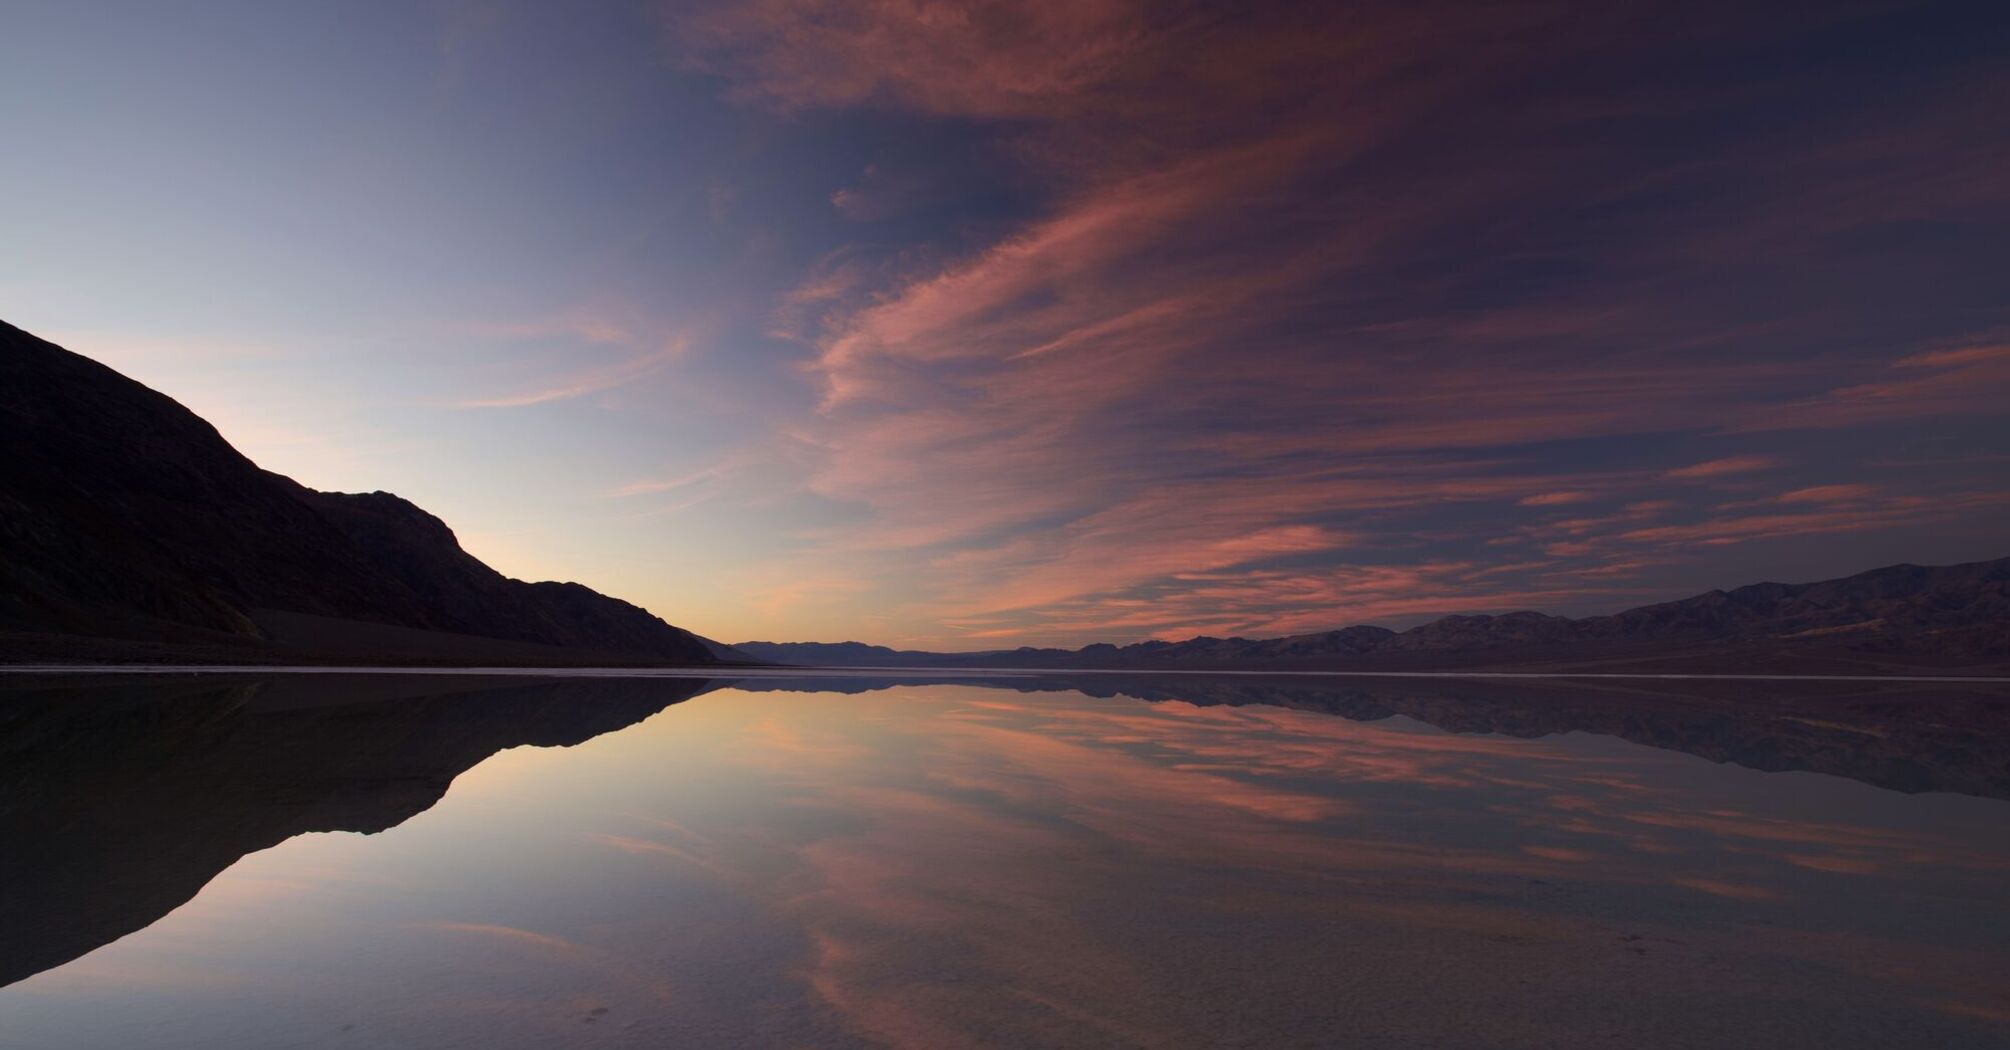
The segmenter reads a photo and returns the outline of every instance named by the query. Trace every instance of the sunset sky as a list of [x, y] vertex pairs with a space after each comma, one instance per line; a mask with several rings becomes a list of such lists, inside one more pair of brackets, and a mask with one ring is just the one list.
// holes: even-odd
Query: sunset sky
[[950, 649], [1300, 632], [1482, 611], [1600, 612], [1763, 579], [1820, 579], [1899, 561], [1945, 563], [2010, 554], [2010, 9], [2002, 3], [1133, 3], [1122, 0], [604, 3], [12, 3], [0, 26], [0, 316], [177, 397], [260, 464], [322, 489], [395, 491], [446, 519], [473, 553], [513, 576], [580, 580], [720, 640], [843, 640]]

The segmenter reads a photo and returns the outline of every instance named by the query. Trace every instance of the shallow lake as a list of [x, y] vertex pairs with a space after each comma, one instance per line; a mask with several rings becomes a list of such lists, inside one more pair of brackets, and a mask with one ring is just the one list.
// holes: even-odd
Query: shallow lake
[[16, 679], [0, 686], [0, 1045], [11, 1048], [879, 1046], [2006, 1047], [2010, 1039], [2010, 694], [2003, 685], [1499, 682], [1178, 677], [810, 678], [207, 677]]

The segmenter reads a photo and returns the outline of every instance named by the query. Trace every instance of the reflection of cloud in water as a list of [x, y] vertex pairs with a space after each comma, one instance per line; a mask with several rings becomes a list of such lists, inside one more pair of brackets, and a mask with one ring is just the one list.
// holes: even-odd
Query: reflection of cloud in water
[[[1849, 907], [1870, 897], [1832, 880], [1962, 869], [1984, 877], [1995, 863], [1905, 828], [1800, 821], [1702, 805], [1672, 771], [1684, 759], [1501, 738], [1439, 735], [1401, 723], [1358, 724], [1290, 710], [1001, 699], [996, 693], [935, 687], [923, 703], [899, 693], [847, 697], [840, 716], [804, 698], [751, 724], [734, 761], [767, 774], [782, 793], [776, 804], [810, 819], [757, 823], [798, 829], [785, 835], [743, 825], [709, 834], [683, 829], [660, 852], [728, 882], [804, 932], [802, 981], [859, 1034], [897, 1046], [964, 1045], [977, 1030], [1004, 1044], [1072, 1038], [1144, 1045], [1193, 1041], [1177, 1006], [1194, 952], [1219, 979], [1221, 954], [1244, 955], [1266, 994], [1413, 996], [1419, 986], [1448, 982], [1472, 994], [1504, 993], [1534, 973], [1576, 995], [1615, 994], [1634, 981], [1696, 980], [1696, 968], [1736, 958], [1755, 1005], [1818, 972], [1886, 981], [1922, 1001], [1996, 1002], [1980, 946], [1911, 944], [1897, 926], [1869, 930]], [[1791, 908], [1792, 937], [1753, 938], [1758, 907]], [[1464, 1021], [1446, 1017], [1435, 1036], [1456, 1039]], [[1840, 958], [1812, 946], [1848, 944]]]
[[[1989, 737], [1945, 750], [1940, 730], [1980, 710], [1934, 702], [1934, 728], [1899, 719], [1888, 736], [1810, 731], [1763, 710], [1731, 720], [1709, 698], [1672, 708], [1626, 693], [1434, 683], [1312, 689], [1180, 679], [1126, 684], [1163, 702], [1097, 699], [1041, 682], [1030, 692], [919, 684], [854, 694], [721, 691], [669, 710], [653, 687], [557, 685], [307, 708], [270, 705], [159, 737], [157, 716], [128, 738], [205, 759], [140, 779], [130, 758], [20, 747], [16, 774], [61, 802], [134, 781], [88, 806], [18, 809], [13, 821], [52, 863], [25, 873], [89, 875], [93, 892], [23, 899], [117, 902], [158, 881], [181, 885], [237, 862], [183, 909], [92, 954], [0, 992], [0, 1026], [33, 1046], [138, 1045], [162, 1008], [190, 1021], [180, 1047], [313, 1043], [315, 1027], [365, 1001], [379, 1008], [352, 1033], [357, 1045], [1178, 1045], [1567, 1046], [1571, 1045], [2004, 1046], [2005, 815], [2001, 801], [1946, 795], [1907, 796], [1825, 776], [1767, 774], [1740, 767], [1837, 769], [1889, 787], [1997, 790]], [[122, 721], [53, 700], [46, 710], [78, 740], [105, 741]], [[1821, 720], [1860, 727], [1905, 704], [1870, 696]], [[156, 842], [204, 845], [215, 866], [166, 867]], [[304, 821], [331, 820], [381, 834], [298, 835]], [[99, 841], [127, 842], [130, 862], [82, 861]], [[284, 845], [236, 859], [284, 832]]]

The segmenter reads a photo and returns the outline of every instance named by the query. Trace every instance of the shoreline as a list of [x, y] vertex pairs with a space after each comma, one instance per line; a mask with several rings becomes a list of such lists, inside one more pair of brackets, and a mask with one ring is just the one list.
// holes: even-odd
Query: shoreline
[[2010, 684], [2010, 675], [1928, 675], [1825, 674], [1447, 670], [1433, 671], [1072, 668], [821, 667], [792, 665], [714, 665], [679, 667], [573, 667], [338, 665], [284, 665], [0, 664], [0, 675], [465, 675], [507, 677], [621, 678], [908, 677], [931, 679], [970, 677], [1011, 678], [1094, 675], [1240, 677], [1558, 680], [1885, 682], [1977, 684]]

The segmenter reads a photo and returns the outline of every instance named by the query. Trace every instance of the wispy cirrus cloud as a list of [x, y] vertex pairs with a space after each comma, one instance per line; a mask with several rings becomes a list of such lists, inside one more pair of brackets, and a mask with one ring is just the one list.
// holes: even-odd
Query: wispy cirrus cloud
[[1878, 497], [1880, 493], [1876, 486], [1861, 484], [1832, 484], [1801, 488], [1783, 493], [1777, 497], [1778, 502], [1790, 504], [1821, 504], [1870, 501]]
[[451, 402], [455, 407], [475, 409], [521, 408], [593, 395], [643, 382], [686, 357], [708, 327], [701, 323], [667, 324], [639, 309], [603, 307], [569, 309], [549, 315], [509, 320], [468, 322], [452, 326], [449, 333], [463, 339], [510, 348], [515, 353], [514, 371], [534, 373], [507, 393], [467, 397]]
[[1905, 525], [1944, 521], [1968, 513], [1986, 512], [2010, 505], [2010, 492], [1975, 492], [1949, 497], [1902, 496], [1844, 506], [1845, 501], [1819, 501], [1818, 508], [1796, 513], [1764, 513], [1719, 517], [1690, 523], [1653, 526], [1625, 532], [1618, 538], [1629, 543], [1715, 546], [1816, 535], [1865, 532]]
[[1918, 419], [1956, 417], [1999, 412], [2010, 389], [2010, 343], [1925, 351], [1893, 359], [1884, 374], [1766, 410], [1738, 423], [1737, 429], [1749, 431], [1800, 428], [1856, 427]]
[[1554, 506], [1585, 502], [1595, 498], [1592, 493], [1579, 490], [1564, 490], [1539, 493], [1524, 497], [1517, 502], [1523, 506]]
[[1760, 454], [1746, 454], [1726, 457], [1692, 464], [1667, 471], [1666, 477], [1678, 479], [1708, 479], [1757, 473], [1772, 470], [1784, 465], [1780, 457]]
[[[1055, 640], [1213, 628], [1278, 631], [1467, 609], [1607, 603], [1722, 544], [1922, 526], [1953, 515], [1942, 478], [1878, 485], [1833, 480], [1847, 465], [1786, 435], [1983, 414], [2009, 385], [1993, 343], [1932, 351], [1968, 333], [1889, 326], [1863, 291], [1907, 275], [1871, 249], [1833, 248], [1821, 277], [1804, 281], [1810, 244], [1844, 242], [1949, 210], [2005, 212], [2005, 196], [1981, 179], [1995, 153], [1962, 137], [1973, 108], [1923, 126], [1886, 114], [1819, 127], [1807, 140], [1695, 131], [1728, 113], [1792, 113], [1791, 78], [1764, 64], [1693, 78], [1682, 94], [1607, 66], [1617, 54], [1674, 66], [1751, 33], [1788, 40], [1815, 24], [1755, 16], [1640, 32], [1652, 12], [1615, 10], [1560, 26], [1553, 13], [1425, 4], [1289, 14], [1260, 5], [1234, 15], [1120, 3], [871, 4], [837, 9], [813, 0], [770, 0], [750, 6], [684, 5], [666, 21], [678, 58], [729, 80], [735, 97], [797, 116], [860, 108], [987, 127], [1041, 202], [986, 242], [910, 253], [839, 253], [784, 299], [776, 333], [803, 343], [819, 406], [788, 431], [808, 451], [806, 487], [856, 515], [804, 532], [805, 543], [850, 565], [854, 592], [889, 574], [913, 581], [897, 600], [914, 630]], [[1737, 517], [1671, 496], [1778, 481], [1773, 508]], [[1875, 147], [1896, 135], [1939, 158], [1937, 173]], [[1958, 95], [1928, 77], [1915, 85], [1921, 99]], [[1586, 77], [1600, 90], [1560, 92], [1552, 85]], [[1802, 192], [1821, 164], [1840, 174]], [[1486, 562], [1526, 546], [1541, 558]]]
[[608, 492], [608, 496], [618, 498], [669, 493], [683, 490], [712, 481], [722, 476], [727, 471], [727, 464], [720, 463], [698, 470], [668, 477], [638, 479], [618, 486]]
[[627, 355], [621, 359], [565, 373], [512, 393], [497, 396], [472, 398], [457, 402], [457, 407], [475, 409], [521, 408], [582, 397], [626, 386], [652, 375], [681, 358], [687, 352], [688, 342], [675, 338], [653, 349]]
[[1129, 0], [947, 4], [915, 0], [872, 0], [866, 3], [839, 3], [828, 0], [755, 0], [749, 3], [665, 6], [666, 27], [678, 56], [699, 68], [731, 74], [740, 98], [783, 109], [879, 104], [937, 113], [987, 117], [1040, 117], [1071, 104], [1116, 76], [1115, 70], [1148, 38], [1146, 5]]

